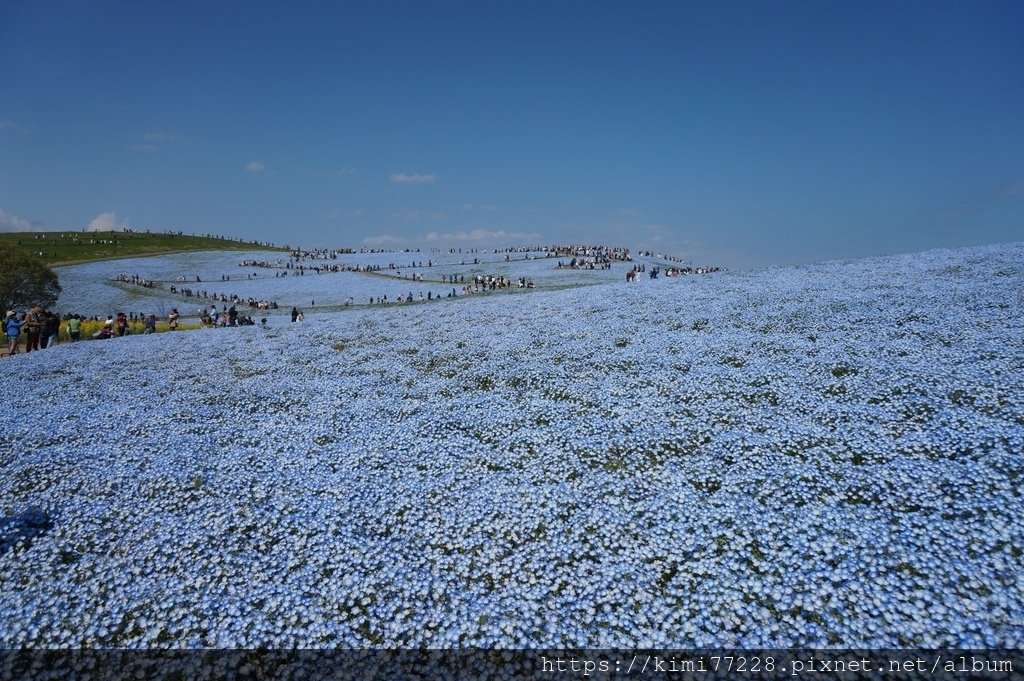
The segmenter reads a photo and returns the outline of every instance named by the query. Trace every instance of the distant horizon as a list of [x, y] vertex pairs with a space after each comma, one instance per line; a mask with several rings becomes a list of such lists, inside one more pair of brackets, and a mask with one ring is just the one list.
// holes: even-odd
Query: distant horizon
[[182, 3], [142, 6], [122, 0], [83, 4], [62, 0], [0, 7], [0, 165], [0, 232], [150, 226], [257, 241], [288, 240], [319, 247], [428, 248], [433, 245], [490, 248], [507, 243], [613, 243], [738, 270], [1018, 241], [1024, 237], [1023, 40], [1024, 4], [1000, 0], [977, 3], [750, 3], [591, 2], [426, 5], [398, 0], [363, 5], [311, 6]]

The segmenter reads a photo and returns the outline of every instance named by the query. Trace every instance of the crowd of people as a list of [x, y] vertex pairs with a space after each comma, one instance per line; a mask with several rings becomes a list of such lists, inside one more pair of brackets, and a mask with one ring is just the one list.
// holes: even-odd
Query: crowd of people
[[579, 257], [579, 258], [574, 257], [567, 263], [559, 260], [557, 264], [557, 269], [587, 269], [591, 270], [600, 269], [611, 269], [612, 260], [604, 259]]
[[[182, 287], [172, 284], [168, 289], [172, 294], [191, 299], [196, 298], [235, 305], [245, 305], [250, 308], [262, 310], [279, 308], [277, 302], [250, 297], [243, 299], [236, 294], [211, 292], [205, 289], [194, 289], [190, 287]], [[144, 279], [138, 275], [131, 275], [121, 274], [117, 276], [116, 281], [151, 289], [164, 287], [158, 282]], [[192, 280], [180, 276], [175, 278], [176, 283]], [[230, 281], [230, 275], [222, 275], [221, 282]], [[195, 276], [196, 282], [201, 282], [200, 276]]]
[[[202, 308], [199, 310], [201, 325], [204, 327], [224, 327], [251, 326], [255, 325], [255, 320], [250, 316], [241, 316], [233, 303], [230, 307], [225, 306], [219, 311], [216, 305], [211, 305], [210, 309]], [[266, 324], [266, 318], [263, 318], [261, 323]]]
[[265, 310], [270, 309], [278, 309], [278, 303], [275, 301], [270, 301], [253, 297], [243, 299], [236, 294], [231, 294], [210, 292], [205, 289], [201, 290], [184, 287], [179, 288], [172, 285], [169, 290], [173, 294], [182, 296], [186, 298], [202, 299], [234, 305], [245, 305], [253, 309]]
[[60, 328], [60, 317], [54, 313], [43, 309], [38, 306], [32, 306], [29, 310], [19, 315], [13, 310], [7, 312], [4, 323], [4, 331], [7, 337], [9, 354], [17, 354], [19, 350], [19, 340], [23, 327], [26, 334], [26, 352], [52, 347], [56, 343]]
[[622, 247], [612, 247], [601, 245], [554, 245], [544, 248], [545, 257], [551, 258], [572, 257], [588, 259], [596, 263], [609, 263], [614, 261], [623, 262], [628, 262], [632, 260], [629, 249]]
[[[105, 320], [97, 316], [88, 317], [77, 314], [67, 314], [62, 316], [34, 304], [26, 311], [20, 314], [12, 310], [7, 312], [3, 322], [3, 331], [6, 336], [7, 355], [27, 353], [53, 347], [60, 342], [62, 332], [66, 333], [65, 338], [71, 342], [83, 341], [83, 332], [87, 324], [94, 327], [97, 322], [103, 322], [96, 331], [87, 335], [88, 339], [101, 340], [126, 336], [139, 331], [140, 324], [142, 334], [157, 333], [158, 318], [156, 314], [129, 313], [119, 312], [115, 315], [108, 315]], [[241, 315], [234, 304], [219, 311], [216, 305], [211, 305], [209, 309], [201, 307], [198, 312], [201, 327], [227, 327], [256, 325], [256, 321], [249, 315]], [[167, 316], [167, 330], [172, 331], [178, 330], [181, 316], [177, 308], [173, 308]], [[264, 317], [261, 322], [264, 326], [267, 321]]]
[[157, 283], [151, 280], [144, 279], [138, 275], [133, 275], [119, 274], [116, 279], [117, 281], [147, 288], [158, 288]]
[[645, 257], [653, 258], [664, 261], [682, 263], [687, 262], [686, 266], [670, 268], [666, 270], [666, 276], [674, 276], [694, 274], [706, 274], [723, 271], [721, 267], [694, 267], [683, 258], [654, 252], [649, 250], [645, 251], [639, 251], [638, 255]]
[[[63, 317], [38, 306], [33, 306], [19, 316], [15, 311], [8, 311], [4, 320], [3, 330], [6, 335], [8, 354], [12, 355], [20, 352], [21, 337], [25, 335], [24, 352], [28, 353], [52, 347], [59, 343], [62, 327], [71, 343], [81, 341], [83, 328], [86, 323], [100, 321], [100, 317], [84, 317], [78, 314], [68, 314]], [[143, 333], [154, 333], [156, 329], [156, 316], [120, 312], [115, 316], [108, 316], [103, 324], [91, 337], [95, 339], [104, 339], [128, 335], [130, 323], [139, 322], [143, 324]], [[176, 322], [171, 328], [176, 328]]]

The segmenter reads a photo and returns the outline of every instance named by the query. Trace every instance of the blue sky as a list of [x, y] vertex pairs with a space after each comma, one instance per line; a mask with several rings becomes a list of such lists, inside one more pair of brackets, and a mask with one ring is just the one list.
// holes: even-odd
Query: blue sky
[[655, 249], [703, 263], [739, 268], [1024, 239], [1024, 2], [364, 2], [360, 3], [100, 2], [11, 2], [0, 4], [0, 229], [76, 229], [104, 225], [210, 233], [299, 245], [420, 247], [582, 242]]

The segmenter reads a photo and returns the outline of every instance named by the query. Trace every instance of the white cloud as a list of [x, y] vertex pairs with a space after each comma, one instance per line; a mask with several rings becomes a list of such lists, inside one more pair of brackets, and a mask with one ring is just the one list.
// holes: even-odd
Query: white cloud
[[371, 247], [394, 247], [407, 244], [410, 240], [389, 234], [385, 234], [374, 237], [363, 238], [364, 245]]
[[22, 129], [21, 127], [8, 120], [0, 120], [0, 130], [8, 130], [21, 131]]
[[115, 231], [120, 231], [131, 227], [128, 219], [119, 219], [115, 212], [105, 212], [95, 217], [83, 231], [90, 232]]
[[262, 172], [266, 170], [265, 164], [258, 160], [254, 160], [245, 165], [244, 170], [250, 173], [258, 173]]
[[0, 208], [0, 231], [5, 232], [14, 232], [33, 231], [34, 227], [31, 222], [23, 218], [8, 213]]
[[432, 174], [415, 174], [395, 173], [390, 176], [390, 182], [402, 184], [434, 184], [437, 180], [437, 176]]
[[339, 177], [349, 177], [354, 176], [356, 172], [355, 168], [346, 167], [326, 172], [326, 176]]

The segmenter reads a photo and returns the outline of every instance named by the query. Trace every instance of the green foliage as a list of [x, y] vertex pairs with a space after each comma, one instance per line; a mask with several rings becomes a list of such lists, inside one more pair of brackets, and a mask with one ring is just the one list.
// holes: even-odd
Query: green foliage
[[855, 368], [844, 365], [838, 365], [831, 368], [831, 374], [838, 379], [849, 375], [856, 375], [860, 372]]
[[57, 275], [39, 259], [26, 252], [16, 249], [0, 249], [0, 310], [23, 310], [35, 304], [44, 307], [50, 307], [55, 303], [61, 290]]

